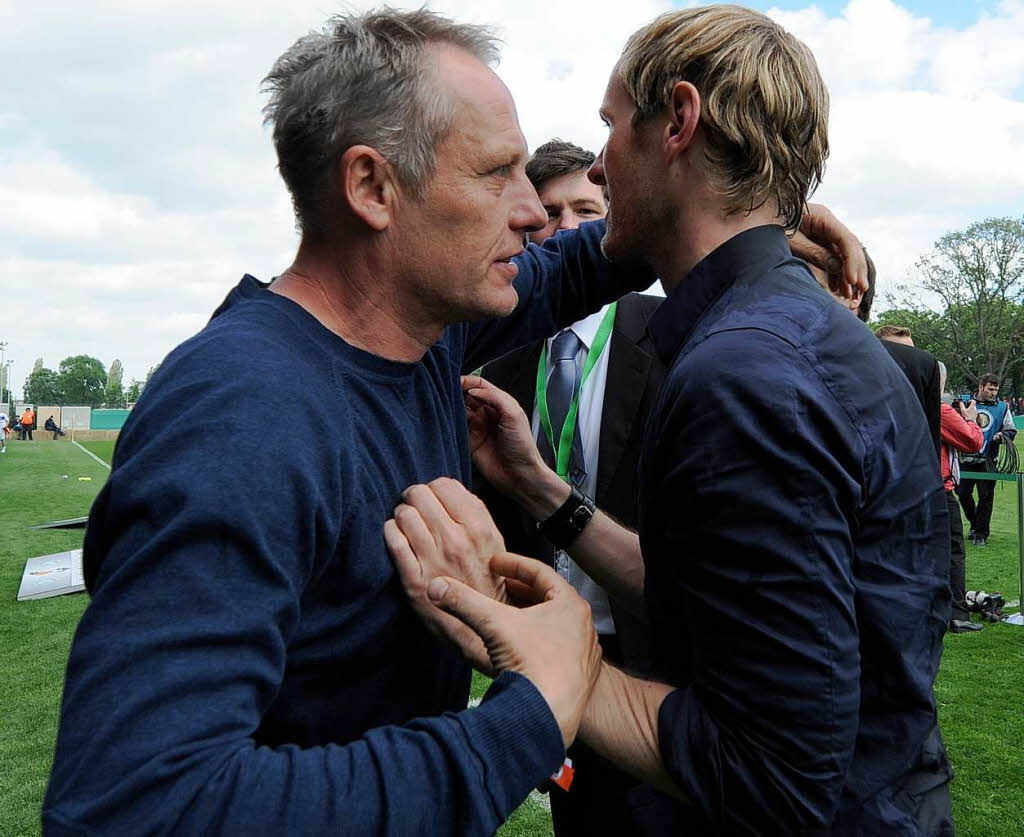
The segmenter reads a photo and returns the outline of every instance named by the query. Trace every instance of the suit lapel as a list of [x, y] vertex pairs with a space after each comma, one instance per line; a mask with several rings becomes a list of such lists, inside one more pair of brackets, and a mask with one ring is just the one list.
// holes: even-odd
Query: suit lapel
[[482, 376], [506, 382], [505, 388], [516, 400], [531, 420], [536, 394], [536, 377], [543, 341], [537, 342], [511, 352], [484, 367]]
[[628, 441], [641, 403], [641, 396], [649, 374], [652, 362], [651, 356], [637, 345], [644, 337], [646, 321], [642, 314], [632, 303], [631, 296], [620, 300], [609, 348], [608, 368], [601, 424], [596, 501], [600, 507], [611, 484]]

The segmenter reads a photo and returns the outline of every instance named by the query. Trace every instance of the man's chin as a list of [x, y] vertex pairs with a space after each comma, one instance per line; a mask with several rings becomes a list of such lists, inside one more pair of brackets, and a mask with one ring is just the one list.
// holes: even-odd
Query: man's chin
[[605, 258], [612, 262], [616, 262], [620, 263], [629, 261], [629, 257], [628, 250], [614, 233], [610, 226], [606, 231], [600, 243], [601, 251]]
[[466, 311], [461, 319], [471, 321], [494, 318], [501, 318], [509, 316], [518, 307], [519, 296], [514, 287], [509, 287], [506, 292], [495, 297], [481, 302], [470, 310]]

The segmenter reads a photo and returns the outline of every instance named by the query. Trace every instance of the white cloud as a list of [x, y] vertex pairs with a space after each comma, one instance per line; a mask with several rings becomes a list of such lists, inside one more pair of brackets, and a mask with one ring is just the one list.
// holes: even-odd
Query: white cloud
[[[15, 385], [39, 355], [52, 367], [67, 355], [83, 353], [124, 361], [126, 381], [138, 376], [201, 325], [245, 270], [266, 278], [288, 265], [296, 242], [288, 200], [276, 172], [271, 143], [262, 122], [259, 82], [278, 54], [337, 7], [314, 0], [209, 0], [199, 5], [167, 0], [98, 0], [26, 6], [18, 0], [0, 0], [0, 72], [19, 83], [7, 86], [0, 114], [0, 338], [16, 361]], [[812, 47], [832, 95], [830, 164], [819, 198], [831, 204], [871, 248], [885, 284], [900, 279], [940, 234], [986, 215], [1021, 211], [1024, 171], [1024, 3], [1006, 2], [959, 31], [936, 23], [888, 0], [855, 0], [832, 18], [816, 7], [770, 13]], [[670, 5], [657, 0], [618, 4], [613, 13], [581, 0], [557, 3], [447, 0], [432, 6], [461, 19], [497, 24], [506, 42], [500, 73], [512, 90], [531, 147], [557, 135], [597, 149], [605, 134], [595, 114], [608, 76], [629, 33]]]
[[817, 7], [795, 12], [771, 11], [772, 16], [806, 42], [814, 52], [831, 94], [830, 135], [831, 155], [825, 180], [816, 198], [830, 204], [857, 233], [875, 255], [881, 291], [910, 278], [913, 264], [943, 233], [992, 214], [1021, 214], [1024, 189], [1024, 60], [1024, 3], [1007, 2], [962, 31], [939, 26], [887, 0], [853, 0], [839, 17], [827, 18]]

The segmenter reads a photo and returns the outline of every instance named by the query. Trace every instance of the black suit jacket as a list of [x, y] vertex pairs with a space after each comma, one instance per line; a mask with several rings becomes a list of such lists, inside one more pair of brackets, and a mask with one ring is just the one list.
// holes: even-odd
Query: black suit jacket
[[940, 450], [941, 438], [940, 434], [941, 408], [940, 376], [938, 362], [932, 354], [924, 350], [888, 340], [881, 340], [882, 344], [901, 369], [913, 388], [921, 405], [928, 423], [929, 430], [935, 445], [937, 461], [941, 455]]
[[[638, 527], [638, 463], [645, 426], [666, 371], [646, 333], [648, 320], [663, 298], [633, 293], [619, 301], [609, 345], [608, 368], [603, 406], [595, 503], [599, 508], [631, 528]], [[551, 562], [552, 549], [536, 529], [536, 523], [517, 506], [478, 478], [475, 489], [486, 504], [505, 538], [508, 550]], [[515, 397], [528, 416], [532, 415], [536, 393], [536, 375], [543, 342], [538, 342], [509, 353], [484, 367], [483, 376]], [[647, 626], [611, 599], [612, 618], [627, 667], [638, 673], [647, 673], [650, 667], [649, 632]]]

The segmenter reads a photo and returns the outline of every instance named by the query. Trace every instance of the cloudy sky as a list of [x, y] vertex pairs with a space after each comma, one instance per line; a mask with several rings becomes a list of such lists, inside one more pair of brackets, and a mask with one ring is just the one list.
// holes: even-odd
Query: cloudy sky
[[[123, 361], [126, 381], [144, 376], [173, 346], [195, 332], [244, 271], [268, 279], [289, 264], [297, 242], [287, 198], [278, 177], [268, 131], [262, 127], [260, 80], [281, 50], [342, 7], [327, 0], [172, 0], [96, 0], [52, 3], [0, 0], [0, 65], [5, 89], [0, 105], [0, 342], [6, 342], [16, 393], [37, 357], [51, 368], [73, 353]], [[816, 3], [784, 0], [756, 4], [804, 40], [814, 51], [831, 92], [831, 155], [824, 184], [817, 195], [856, 231], [877, 259], [882, 289], [913, 277], [913, 263], [942, 233], [985, 217], [1024, 213], [1024, 0], [939, 2], [876, 0]], [[628, 33], [674, 4], [652, 0], [606, 3], [577, 0], [444, 0], [431, 6], [462, 19], [497, 24], [506, 45], [499, 70], [519, 105], [521, 122], [531, 148], [556, 135], [596, 149], [604, 139], [596, 111], [610, 70]]]

